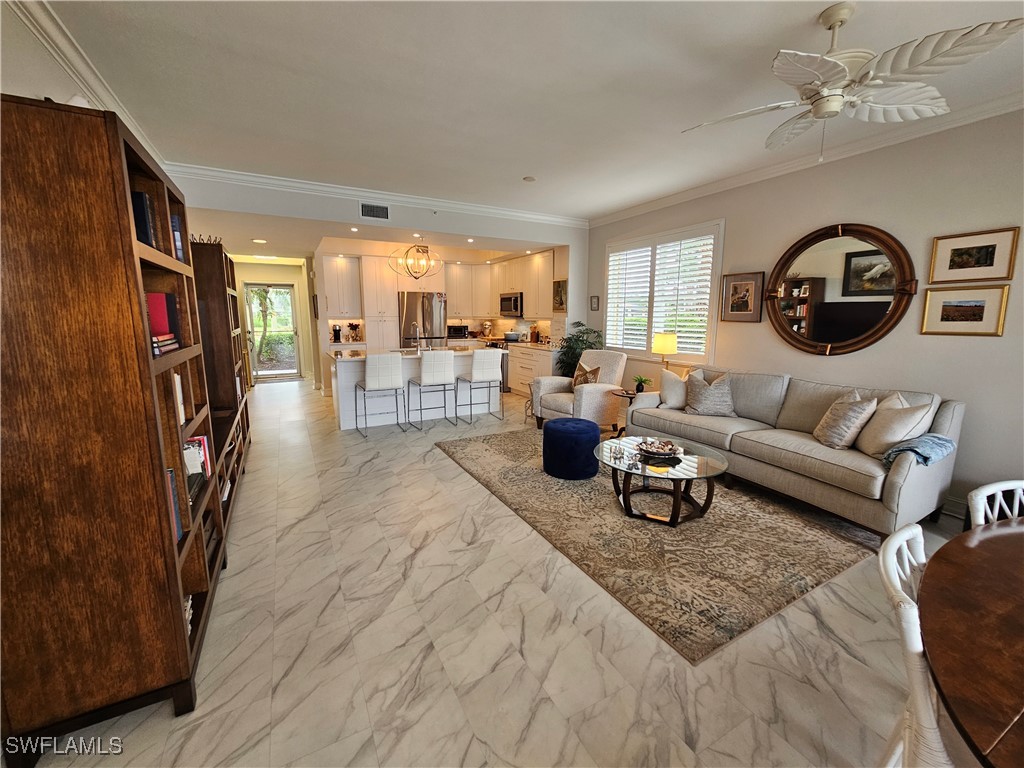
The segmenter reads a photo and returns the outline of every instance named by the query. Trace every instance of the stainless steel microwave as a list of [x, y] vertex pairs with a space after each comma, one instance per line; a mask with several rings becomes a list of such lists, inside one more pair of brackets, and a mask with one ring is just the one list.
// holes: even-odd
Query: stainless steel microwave
[[513, 293], [502, 293], [500, 296], [500, 315], [503, 317], [512, 317], [519, 318], [523, 317], [523, 296], [522, 292], [517, 292]]

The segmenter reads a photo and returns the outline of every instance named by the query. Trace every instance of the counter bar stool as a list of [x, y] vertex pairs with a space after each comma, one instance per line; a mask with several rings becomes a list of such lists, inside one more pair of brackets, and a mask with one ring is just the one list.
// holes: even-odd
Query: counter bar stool
[[[502, 391], [502, 377], [501, 364], [503, 351], [496, 349], [478, 349], [473, 352], [471, 373], [467, 376], [458, 376], [456, 384], [456, 399], [458, 403], [458, 382], [466, 382], [469, 388], [469, 419], [461, 419], [467, 423], [472, 423], [474, 404], [486, 404], [488, 411], [498, 419], [504, 420], [504, 411]], [[497, 388], [500, 410], [500, 415], [495, 415], [490, 406], [491, 400], [491, 390]], [[487, 390], [487, 401], [474, 402], [472, 393], [476, 390]]]
[[[408, 429], [401, 424], [400, 418], [405, 408], [405, 382], [402, 375], [402, 357], [400, 353], [390, 353], [368, 354], [366, 358], [364, 380], [357, 382], [354, 390], [355, 404], [355, 420], [356, 430], [364, 437], [368, 436], [368, 413], [366, 403], [368, 393], [374, 393], [375, 398], [390, 394], [394, 396], [396, 423], [404, 433]], [[360, 430], [358, 423], [360, 392], [362, 396], [364, 423], [364, 430]], [[401, 393], [404, 407], [400, 408], [398, 398]], [[388, 413], [391, 411], [380, 411], [373, 414]]]
[[[456, 381], [454, 371], [454, 351], [446, 351], [422, 351], [421, 356], [421, 371], [419, 376], [410, 378], [408, 382], [407, 411], [407, 421], [412, 427], [422, 431], [423, 420], [422, 411], [443, 410], [445, 420], [457, 426], [457, 410], [458, 406]], [[439, 406], [422, 407], [423, 391], [432, 392], [442, 391], [443, 404]], [[453, 392], [455, 402], [453, 414], [456, 418], [448, 418], [447, 413], [447, 395], [449, 391]], [[412, 408], [412, 390], [414, 384], [418, 391], [418, 408]], [[419, 415], [419, 425], [411, 418], [414, 411]]]

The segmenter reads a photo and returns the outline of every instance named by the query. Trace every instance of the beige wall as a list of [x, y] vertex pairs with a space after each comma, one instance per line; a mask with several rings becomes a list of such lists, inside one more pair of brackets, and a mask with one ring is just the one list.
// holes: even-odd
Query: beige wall
[[311, 334], [309, 291], [304, 268], [300, 266], [290, 265], [257, 264], [236, 262], [235, 267], [243, 327], [248, 328], [248, 316], [245, 310], [243, 288], [245, 283], [267, 283], [291, 285], [295, 287], [297, 305], [294, 309], [299, 333], [299, 345], [300, 363], [303, 377], [314, 383], [314, 347]]
[[[946, 337], [919, 334], [934, 236], [1022, 225], [1024, 205], [1024, 113], [1015, 112], [881, 150], [709, 196], [590, 229], [590, 293], [605, 295], [606, 244], [610, 241], [664, 231], [724, 217], [725, 223], [723, 274], [762, 270], [768, 273], [785, 250], [804, 234], [831, 223], [852, 222], [877, 226], [893, 234], [910, 251], [920, 288], [904, 320], [889, 336], [866, 350], [830, 359], [800, 352], [779, 340], [769, 323], [720, 323], [714, 364], [735, 369], [788, 373], [797, 377], [845, 384], [933, 391], [968, 404], [954, 480], [953, 501], [963, 500], [970, 489], [986, 482], [1020, 477], [1024, 471], [1024, 256], [1018, 251], [1003, 337]], [[626, 374], [651, 370], [657, 387], [657, 366], [631, 362]], [[588, 322], [603, 328], [603, 316], [591, 312]]]
[[60, 103], [66, 102], [73, 96], [81, 94], [81, 90], [74, 81], [59, 65], [7, 4], [3, 3], [0, 7], [0, 27], [2, 31], [2, 44], [0, 48], [0, 87], [3, 93], [34, 98], [48, 97]]

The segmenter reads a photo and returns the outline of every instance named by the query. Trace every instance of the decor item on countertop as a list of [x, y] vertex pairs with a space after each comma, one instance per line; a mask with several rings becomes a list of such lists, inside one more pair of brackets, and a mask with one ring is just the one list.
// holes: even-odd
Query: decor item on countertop
[[[818, 586], [872, 555], [880, 537], [831, 515], [738, 481], [733, 488], [718, 487], [714, 506], [704, 518], [687, 523], [685, 538], [668, 526], [640, 525], [624, 515], [613, 493], [609, 469], [603, 468], [593, 479], [568, 481], [546, 475], [542, 470], [541, 435], [537, 430], [521, 430], [436, 443], [438, 447], [693, 664]], [[659, 493], [636, 499], [643, 511], [657, 512], [672, 502]]]
[[360, 324], [352, 322], [347, 324], [350, 332], [350, 338], [352, 342], [356, 342], [361, 341]]
[[644, 392], [645, 386], [651, 384], [652, 380], [645, 376], [641, 375], [637, 375], [632, 379], [635, 383], [635, 392], [640, 393]]
[[842, 286], [842, 296], [892, 296], [895, 289], [895, 273], [890, 260], [879, 250], [874, 249], [846, 253]]
[[930, 283], [965, 282], [992, 280], [1010, 280], [1012, 276], [1020, 228], [1015, 227], [1005, 229], [946, 236], [934, 238], [930, 277]]
[[723, 276], [723, 284], [722, 295], [723, 299], [722, 320], [733, 322], [748, 322], [759, 323], [762, 318], [763, 292], [764, 272], [738, 273]]
[[583, 352], [588, 349], [603, 349], [603, 336], [601, 332], [587, 326], [582, 321], [576, 321], [572, 323], [573, 332], [561, 340], [557, 367], [561, 375], [567, 377], [573, 377], [577, 365]]
[[400, 276], [412, 278], [416, 280], [438, 274], [443, 268], [444, 261], [424, 243], [421, 235], [420, 242], [403, 249], [399, 248], [392, 252], [388, 259], [388, 266]]
[[940, 335], [989, 336], [1002, 336], [1004, 325], [1009, 285], [994, 285], [990, 286], [963, 286], [926, 289], [921, 334]]
[[677, 334], [674, 332], [656, 332], [653, 337], [652, 342], [652, 354], [661, 354], [663, 365], [666, 369], [668, 365], [666, 358], [667, 355], [672, 355], [676, 354], [678, 350], [677, 345]]

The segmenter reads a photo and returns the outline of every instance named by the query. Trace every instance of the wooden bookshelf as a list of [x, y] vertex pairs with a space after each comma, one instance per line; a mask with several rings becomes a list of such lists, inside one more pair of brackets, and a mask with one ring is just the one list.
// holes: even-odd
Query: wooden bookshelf
[[779, 300], [779, 307], [786, 321], [794, 332], [809, 338], [813, 337], [815, 307], [824, 301], [825, 277], [807, 277], [783, 280]]
[[[224, 530], [217, 473], [203, 478], [190, 499], [184, 445], [193, 439], [215, 446], [217, 406], [210, 401], [183, 195], [114, 114], [15, 97], [2, 96], [2, 338], [2, 490], [0, 574], [3, 736], [61, 734], [162, 698], [172, 698], [177, 715], [194, 709], [196, 700], [194, 677], [224, 555]], [[156, 356], [146, 293], [170, 294], [167, 306], [175, 316], [177, 350]], [[148, 202], [148, 243], [141, 241], [133, 195], [142, 191]], [[38, 753], [5, 753], [7, 766], [34, 764]], [[191, 626], [184, 608], [191, 595]]]
[[247, 358], [244, 353], [245, 341], [241, 326], [234, 263], [219, 243], [191, 243], [191, 249], [198, 301], [208, 388], [212, 413], [214, 442], [225, 533], [230, 525], [237, 488], [243, 472], [250, 441], [250, 424], [248, 410], [248, 394], [250, 387], [246, 370]]

